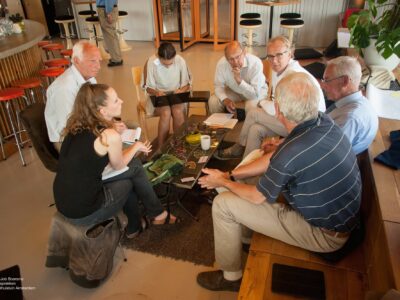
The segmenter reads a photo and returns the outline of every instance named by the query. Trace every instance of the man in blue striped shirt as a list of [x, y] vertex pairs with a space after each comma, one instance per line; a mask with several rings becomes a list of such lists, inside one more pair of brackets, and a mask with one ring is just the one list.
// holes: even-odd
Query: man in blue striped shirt
[[[199, 179], [199, 184], [208, 189], [223, 187], [229, 190], [219, 194], [213, 201], [213, 217], [216, 260], [222, 270], [200, 273], [196, 279], [202, 287], [212, 290], [230, 290], [235, 291], [239, 289], [242, 275], [241, 256], [241, 242], [249, 242], [248, 229], [252, 230], [293, 245], [316, 252], [332, 252], [341, 248], [358, 222], [358, 215], [361, 199], [361, 181], [356, 158], [349, 141], [341, 129], [326, 115], [318, 112], [318, 89], [306, 74], [293, 73], [281, 80], [276, 89], [276, 99], [275, 108], [278, 119], [290, 133], [275, 152], [263, 157], [265, 163], [250, 163], [236, 169], [228, 174], [218, 170], [204, 169], [205, 176]], [[236, 182], [235, 180], [256, 176], [263, 174], [257, 185]], [[279, 194], [284, 196], [286, 203], [277, 202]]]

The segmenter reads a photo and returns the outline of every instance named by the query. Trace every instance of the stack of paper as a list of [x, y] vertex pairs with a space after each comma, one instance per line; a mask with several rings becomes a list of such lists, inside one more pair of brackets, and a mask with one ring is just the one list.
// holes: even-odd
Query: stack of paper
[[216, 126], [223, 127], [232, 121], [233, 114], [229, 113], [214, 113], [204, 121], [205, 124], [209, 126]]
[[141, 132], [141, 128], [139, 127], [135, 128], [137, 129], [127, 129], [123, 131], [121, 135], [122, 141], [123, 143], [132, 144], [140, 139]]

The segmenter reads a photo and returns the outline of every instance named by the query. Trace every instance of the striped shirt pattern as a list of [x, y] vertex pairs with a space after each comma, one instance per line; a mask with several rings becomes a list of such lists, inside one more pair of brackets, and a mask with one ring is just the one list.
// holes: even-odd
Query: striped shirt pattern
[[346, 232], [351, 231], [357, 222], [357, 216], [361, 201], [361, 180], [356, 158], [350, 143], [345, 135], [341, 130], [327, 115], [320, 113], [317, 119], [311, 120], [298, 125], [289, 135], [272, 157], [269, 167], [257, 185], [258, 190], [263, 194], [270, 203], [275, 202], [281, 192], [289, 204], [304, 217], [306, 221], [314, 226], [340, 232]]

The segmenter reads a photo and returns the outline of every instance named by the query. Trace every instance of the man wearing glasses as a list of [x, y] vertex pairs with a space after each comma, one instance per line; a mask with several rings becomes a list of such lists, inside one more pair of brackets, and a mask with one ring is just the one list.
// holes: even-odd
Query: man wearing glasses
[[210, 97], [208, 104], [211, 113], [226, 112], [234, 113], [236, 109], [235, 103], [245, 101], [245, 107], [246, 111], [251, 108], [256, 107], [258, 102], [266, 97], [267, 93], [267, 89], [263, 72], [263, 65], [260, 59], [252, 54], [246, 53], [239, 42], [233, 41], [226, 46], [225, 51], [225, 56], [218, 61], [216, 68], [214, 84], [215, 86], [215, 94]]
[[[246, 118], [239, 137], [239, 142], [228, 148], [220, 150], [215, 154], [216, 159], [226, 160], [243, 157], [252, 151], [261, 147], [263, 139], [267, 137], [279, 136], [286, 137], [288, 133], [284, 127], [275, 117], [274, 102], [265, 99], [259, 102], [259, 107], [246, 112]], [[267, 58], [271, 64], [272, 74], [271, 82], [268, 83], [268, 88], [272, 88], [272, 98], [274, 98], [274, 90], [280, 80], [292, 72], [297, 72], [306, 73], [310, 76], [312, 81], [318, 89], [319, 101], [318, 111], [325, 111], [325, 101], [323, 93], [317, 80], [305, 69], [296, 61], [292, 59], [292, 47], [290, 41], [283, 36], [277, 36], [268, 41], [267, 48]]]
[[362, 73], [361, 67], [356, 58], [346, 56], [342, 56], [329, 61], [325, 70], [321, 85], [328, 99], [335, 102], [325, 111], [343, 131], [348, 138], [352, 145], [353, 150], [357, 155], [367, 149], [372, 142], [378, 129], [379, 120], [376, 114], [368, 99], [364, 97], [359, 89]]

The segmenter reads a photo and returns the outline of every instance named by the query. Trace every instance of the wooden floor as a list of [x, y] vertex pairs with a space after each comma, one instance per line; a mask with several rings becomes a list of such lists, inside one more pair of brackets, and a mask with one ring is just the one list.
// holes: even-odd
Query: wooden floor
[[366, 287], [366, 276], [364, 262], [364, 257], [362, 247], [358, 248], [337, 264], [332, 264], [324, 261], [308, 251], [292, 246], [257, 233], [255, 233], [253, 237], [249, 254], [239, 295], [239, 299], [301, 299], [303, 298], [283, 294], [279, 294], [271, 292], [272, 266], [275, 263], [321, 271], [324, 273], [326, 294], [326, 299], [339, 299], [343, 300], [348, 299], [364, 299]]

